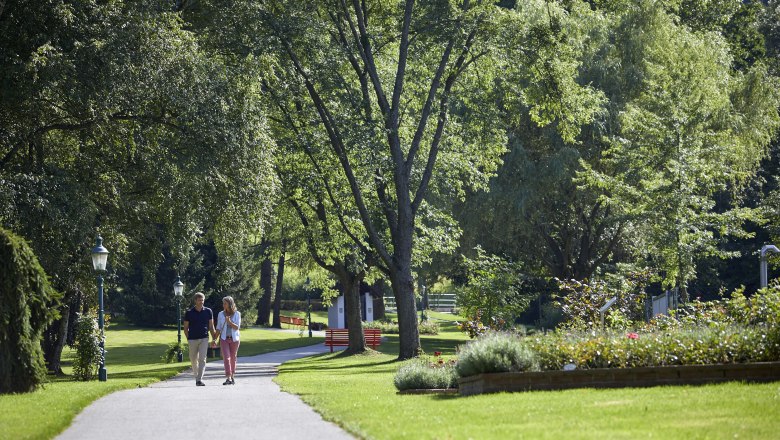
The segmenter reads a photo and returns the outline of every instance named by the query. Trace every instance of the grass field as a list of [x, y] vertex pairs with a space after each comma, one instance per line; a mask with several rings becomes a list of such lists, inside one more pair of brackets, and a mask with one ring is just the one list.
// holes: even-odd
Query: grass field
[[[285, 391], [297, 394], [323, 416], [361, 437], [375, 439], [570, 439], [593, 438], [625, 439], [646, 438], [677, 439], [722, 439], [731, 438], [774, 439], [780, 430], [780, 382], [765, 384], [728, 383], [715, 385], [601, 390], [595, 389], [497, 394], [463, 397], [448, 395], [398, 395], [393, 385], [393, 376], [400, 364], [396, 360], [398, 349], [397, 335], [390, 335], [380, 348], [381, 352], [349, 357], [330, 354], [288, 362], [283, 365], [276, 380]], [[439, 323], [444, 332], [436, 336], [421, 336], [421, 342], [425, 352], [442, 351], [445, 356], [454, 354], [456, 346], [468, 338], [455, 330], [447, 315], [432, 314], [432, 318], [447, 321]]]
[[[114, 324], [106, 331], [106, 364], [108, 375], [108, 382], [74, 382], [70, 376], [54, 378], [43, 388], [33, 393], [13, 395], [0, 395], [0, 439], [50, 439], [66, 428], [80, 411], [89, 404], [100, 397], [115, 391], [142, 386], [171, 377], [188, 368], [189, 362], [185, 353], [185, 362], [166, 364], [160, 360], [169, 343], [176, 341], [177, 333], [175, 329], [144, 329]], [[253, 355], [323, 342], [323, 338], [302, 338], [294, 332], [282, 332], [263, 329], [252, 328], [241, 331], [242, 338], [239, 355]], [[70, 363], [73, 353], [67, 349], [63, 355], [64, 369], [67, 374], [71, 373]]]
[[[663, 387], [640, 389], [599, 390], [589, 389], [547, 392], [509, 393], [463, 397], [448, 395], [398, 395], [393, 385], [393, 376], [400, 364], [397, 360], [398, 336], [388, 335], [377, 353], [347, 357], [329, 354], [284, 363], [276, 380], [285, 391], [297, 394], [326, 418], [335, 422], [359, 437], [375, 439], [480, 439], [637, 438], [702, 439], [736, 438], [765, 439], [776, 438], [780, 429], [780, 383], [760, 384], [733, 383], [707, 386]], [[167, 345], [176, 339], [176, 329], [143, 329], [112, 324], [107, 333], [107, 382], [73, 382], [69, 377], [57, 378], [36, 393], [0, 396], [0, 439], [50, 439], [65, 429], [78, 412], [97, 398], [114, 391], [141, 386], [172, 376], [186, 368], [187, 364], [163, 364], [160, 359]], [[300, 338], [297, 332], [282, 332], [253, 328], [242, 331], [241, 355], [251, 355], [321, 342], [322, 338]], [[454, 355], [457, 347], [468, 339], [453, 323], [459, 317], [433, 312], [428, 316], [439, 321], [441, 333], [435, 336], [421, 336], [424, 352], [442, 351], [446, 357]], [[72, 353], [65, 355], [66, 364]]]

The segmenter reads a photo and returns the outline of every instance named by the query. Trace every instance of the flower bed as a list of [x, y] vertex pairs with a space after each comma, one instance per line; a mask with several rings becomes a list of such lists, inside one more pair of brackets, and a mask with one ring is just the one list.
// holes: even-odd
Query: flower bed
[[619, 368], [603, 368], [583, 370], [560, 371], [487, 373], [459, 379], [459, 394], [465, 396], [485, 393], [542, 390], [553, 390], [577, 388], [603, 388], [646, 387], [664, 385], [697, 385], [732, 381], [765, 382], [780, 381], [780, 362], [764, 362], [758, 363], [706, 365], [688, 365], [653, 367]]
[[445, 371], [442, 358], [435, 362], [419, 362], [402, 367], [397, 374], [395, 384], [398, 389], [428, 389], [452, 387], [441, 385], [455, 374], [459, 377], [457, 382], [464, 395], [486, 392], [589, 387], [635, 387], [660, 385], [713, 383], [733, 380], [762, 381], [780, 381], [780, 282], [761, 290], [748, 299], [739, 291], [733, 292], [729, 299], [705, 303], [694, 301], [678, 310], [673, 317], [659, 317], [646, 324], [633, 323], [631, 328], [562, 328], [546, 335], [526, 336], [522, 333], [504, 332], [489, 332], [460, 347], [457, 360], [450, 360]]

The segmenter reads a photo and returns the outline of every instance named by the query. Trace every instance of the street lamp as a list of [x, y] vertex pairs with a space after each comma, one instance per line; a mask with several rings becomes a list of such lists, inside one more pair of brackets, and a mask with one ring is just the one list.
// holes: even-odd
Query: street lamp
[[99, 319], [100, 339], [101, 357], [100, 366], [98, 371], [99, 381], [107, 381], [107, 372], [105, 367], [104, 328], [104, 311], [103, 288], [103, 280], [102, 273], [106, 271], [107, 258], [109, 253], [107, 249], [102, 246], [102, 238], [99, 234], [96, 239], [96, 245], [92, 250], [91, 254], [94, 269], [97, 273], [98, 294], [99, 304]]
[[311, 317], [311, 307], [309, 287], [310, 285], [310, 280], [308, 276], [305, 282], [305, 286], [307, 302], [307, 317], [308, 331], [308, 335], [311, 339], [312, 336]]
[[183, 358], [181, 340], [181, 301], [183, 297], [184, 284], [181, 281], [178, 275], [174, 284], [173, 283], [173, 288], [174, 294], [177, 300], [178, 308], [177, 306], [178, 328], [178, 352], [177, 356], [178, 362], [182, 362]]
[[426, 289], [425, 285], [421, 285], [421, 310], [420, 321], [421, 323], [426, 320], [425, 310], [427, 301], [426, 293]]

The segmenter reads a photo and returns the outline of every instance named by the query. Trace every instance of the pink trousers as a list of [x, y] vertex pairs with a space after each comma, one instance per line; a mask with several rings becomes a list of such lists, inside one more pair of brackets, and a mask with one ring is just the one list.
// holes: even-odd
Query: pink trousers
[[236, 369], [236, 360], [237, 352], [241, 341], [233, 341], [232, 337], [220, 341], [220, 347], [224, 365], [225, 375], [228, 377], [233, 377]]

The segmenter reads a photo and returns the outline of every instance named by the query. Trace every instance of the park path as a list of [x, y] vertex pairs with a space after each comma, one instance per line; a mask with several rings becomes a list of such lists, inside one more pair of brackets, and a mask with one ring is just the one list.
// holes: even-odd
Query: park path
[[57, 439], [62, 440], [121, 439], [136, 440], [142, 439], [189, 440], [211, 438], [234, 439], [300, 439], [315, 438], [321, 440], [354, 438], [336, 425], [325, 421], [297, 396], [283, 392], [272, 380], [277, 374], [277, 366], [288, 360], [314, 355], [330, 350], [323, 344], [319, 344], [248, 357], [238, 357], [235, 386], [224, 386], [222, 359], [208, 363], [204, 380], [206, 387], [196, 387], [190, 370], [164, 381], [142, 388], [121, 391], [102, 397], [83, 410]]

